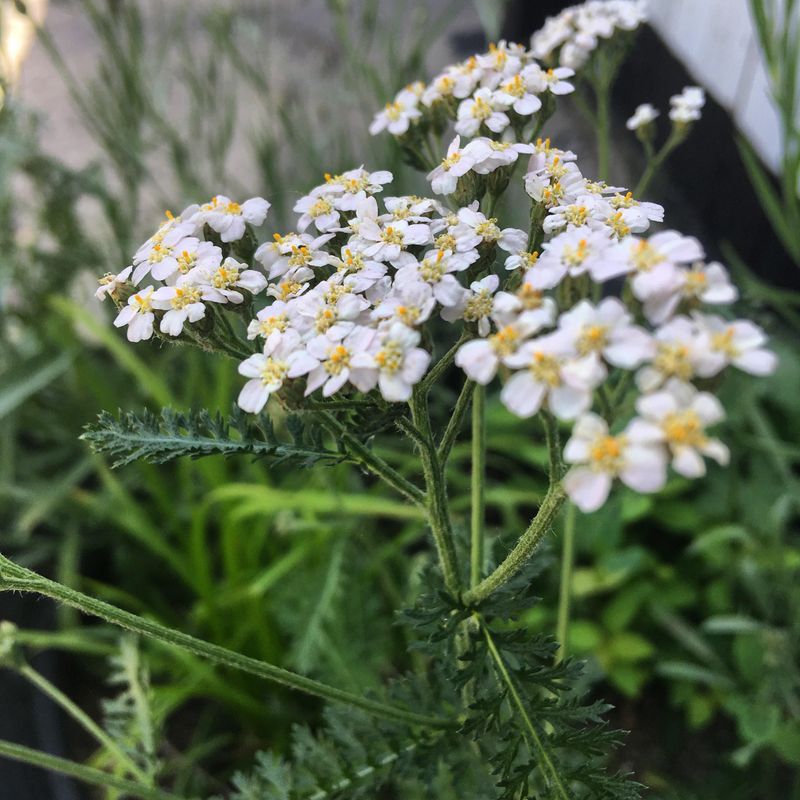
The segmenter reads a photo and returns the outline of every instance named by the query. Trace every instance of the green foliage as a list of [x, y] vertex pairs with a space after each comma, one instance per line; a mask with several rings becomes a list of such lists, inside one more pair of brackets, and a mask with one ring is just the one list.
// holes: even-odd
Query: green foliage
[[120, 412], [118, 418], [104, 411], [95, 425], [89, 426], [81, 438], [88, 442], [95, 452], [108, 454], [115, 459], [112, 466], [119, 467], [141, 460], [159, 464], [184, 456], [195, 458], [217, 454], [228, 457], [234, 455], [250, 455], [258, 459], [267, 459], [275, 466], [289, 462], [301, 467], [307, 467], [319, 462], [334, 463], [343, 459], [343, 454], [324, 448], [320, 427], [306, 425], [297, 415], [288, 417], [285, 424], [291, 440], [282, 441], [277, 437], [271, 420], [265, 413], [255, 418], [234, 406], [229, 417], [224, 418], [218, 413], [213, 416], [206, 410], [188, 413], [177, 412], [166, 407], [158, 416], [146, 410], [140, 414]]

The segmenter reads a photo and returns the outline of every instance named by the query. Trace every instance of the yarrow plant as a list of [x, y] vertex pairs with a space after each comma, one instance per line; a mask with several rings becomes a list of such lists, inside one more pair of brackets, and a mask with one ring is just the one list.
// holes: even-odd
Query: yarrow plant
[[[431, 197], [393, 195], [391, 172], [360, 167], [328, 175], [295, 203], [295, 230], [273, 232], [259, 245], [255, 232], [268, 220], [269, 202], [257, 197], [239, 202], [221, 195], [167, 219], [119, 274], [103, 276], [97, 297], [112, 301], [130, 342], [152, 339], [190, 344], [236, 359], [243, 380], [231, 424], [184, 416], [106, 418], [86, 435], [95, 446], [128, 460], [140, 456], [162, 461], [184, 453], [247, 452], [284, 461], [352, 461], [427, 514], [439, 562], [428, 594], [410, 614], [446, 687], [424, 715], [354, 696], [269, 667], [237, 666], [402, 724], [429, 729], [403, 757], [411, 760], [436, 748], [436, 732], [455, 727], [482, 752], [491, 775], [485, 797], [636, 797], [636, 784], [606, 772], [599, 757], [613, 741], [593, 726], [603, 708], [582, 706], [566, 691], [574, 682], [575, 664], [551, 665], [555, 647], [545, 639], [522, 640], [503, 623], [530, 604], [531, 559], [567, 501], [587, 513], [601, 508], [618, 482], [642, 494], [662, 490], [671, 471], [690, 480], [703, 477], [708, 459], [725, 466], [729, 452], [710, 430], [725, 418], [713, 391], [729, 368], [764, 376], [776, 368], [762, 328], [730, 313], [738, 293], [723, 265], [707, 259], [700, 241], [665, 227], [665, 209], [638, 193], [586, 176], [576, 155], [541, 135], [556, 103], [588, 80], [610, 81], [619, 52], [645, 16], [642, 2], [611, 0], [568, 9], [534, 36], [531, 49], [504, 41], [443, 71], [428, 84], [407, 85], [377, 113], [369, 132], [394, 136], [408, 163], [425, 172]], [[519, 437], [544, 439], [549, 455], [549, 486], [531, 523], [505, 553], [485, 547], [486, 397], [495, 389], [506, 411], [519, 419]], [[472, 503], [468, 537], [461, 535], [449, 509], [447, 459], [468, 415], [472, 426]], [[392, 430], [419, 454], [420, 476], [401, 474], [371, 442]], [[690, 88], [673, 101], [672, 120], [685, 137], [702, 104], [702, 92]], [[461, 390], [445, 426], [437, 430], [428, 399], [443, 384], [456, 382]], [[279, 406], [293, 415], [294, 441], [277, 438], [268, 413]], [[503, 224], [501, 203], [525, 204], [526, 228]], [[638, 133], [654, 123], [656, 110], [642, 105], [627, 126]], [[88, 610], [137, 630], [130, 619], [96, 605]], [[80, 606], [81, 601], [40, 582], [37, 589]], [[232, 657], [205, 649], [205, 655], [233, 665]]]

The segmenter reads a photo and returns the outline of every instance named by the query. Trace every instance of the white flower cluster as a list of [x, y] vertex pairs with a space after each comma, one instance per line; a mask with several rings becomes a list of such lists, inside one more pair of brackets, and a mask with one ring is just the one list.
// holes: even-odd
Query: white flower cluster
[[174, 337], [180, 336], [187, 322], [196, 323], [206, 315], [205, 303], [238, 304], [244, 301], [243, 289], [252, 294], [261, 291], [266, 285], [266, 277], [230, 256], [223, 258], [222, 248], [202, 238], [204, 226], [208, 226], [225, 244], [240, 240], [244, 236], [247, 223], [258, 227], [265, 219], [271, 204], [261, 198], [252, 198], [240, 204], [218, 194], [206, 205], [188, 207], [177, 217], [168, 214], [168, 219], [135, 253], [132, 264], [116, 275], [108, 274], [101, 279], [96, 295], [99, 299], [115, 295], [129, 282], [137, 288], [147, 278], [163, 283], [157, 289], [151, 282], [132, 293], [114, 321], [116, 327], [127, 326], [127, 338], [133, 342], [150, 339], [154, 332], [155, 311], [165, 311], [158, 324], [161, 333]]
[[[700, 119], [701, 111], [705, 104], [706, 99], [704, 90], [696, 86], [688, 86], [683, 89], [681, 93], [670, 98], [670, 107], [669, 118], [677, 125], [687, 125]], [[638, 106], [633, 114], [626, 122], [627, 130], [639, 131], [651, 125], [661, 113], [650, 103], [645, 103]]]
[[[481, 132], [488, 135], [501, 134], [510, 127], [518, 134], [532, 116], [541, 109], [545, 94], [560, 95], [572, 92], [575, 88], [567, 81], [575, 72], [567, 67], [544, 69], [533, 59], [533, 55], [521, 45], [501, 41], [487, 52], [446, 68], [427, 85], [418, 82], [405, 87], [375, 117], [369, 129], [373, 136], [385, 130], [396, 136], [406, 135], [429, 122], [436, 123], [441, 110], [455, 120], [455, 130], [459, 135], [471, 137]], [[449, 158], [457, 159], [460, 153], [448, 153]]]
[[[156, 321], [161, 335], [198, 339], [236, 334], [220, 313], [206, 314], [209, 302], [217, 309], [237, 308], [252, 321], [231, 352], [253, 352], [238, 365], [246, 381], [237, 400], [243, 410], [259, 413], [272, 395], [342, 395], [378, 393], [387, 402], [407, 402], [430, 366], [434, 317], [452, 324], [463, 341], [453, 358], [470, 380], [483, 385], [502, 379], [501, 401], [511, 413], [526, 419], [544, 411], [574, 426], [564, 454], [571, 467], [563, 482], [578, 507], [589, 512], [603, 504], [615, 478], [641, 492], [656, 491], [665, 484], [668, 464], [687, 478], [704, 474], [704, 455], [724, 464], [728, 451], [705, 431], [724, 416], [717, 399], [693, 385], [732, 367], [760, 376], [773, 371], [776, 362], [758, 325], [710, 313], [707, 308], [730, 305], [738, 296], [723, 265], [707, 261], [699, 241], [668, 229], [644, 236], [665, 210], [624, 190], [585, 178], [574, 153], [553, 147], [549, 140], [525, 141], [523, 118], [539, 109], [539, 93], [568, 91], [564, 71], [543, 72], [521, 46], [502, 43], [444, 72], [430, 86], [409, 86], [372, 124], [402, 137], [444, 98], [457, 133], [442, 162], [427, 174], [433, 191], [447, 201], [415, 196], [379, 196], [393, 179], [392, 173], [358, 168], [326, 179], [296, 202], [296, 232], [277, 234], [256, 249], [251, 227], [263, 224], [270, 204], [257, 197], [240, 204], [221, 196], [168, 220], [137, 252], [130, 268], [102, 279], [98, 297], [110, 296], [121, 310], [114, 324], [127, 326], [131, 342], [151, 337]], [[531, 201], [530, 229], [503, 228], [491, 212], [521, 160], [528, 163], [522, 183]], [[614, 9], [613, 18], [634, 26], [641, 4], [614, 1], [584, 6]], [[688, 88], [674, 105], [690, 110], [701, 98]], [[147, 277], [164, 285], [138, 288]]]
[[568, 7], [557, 15], [547, 19], [543, 27], [533, 35], [531, 45], [533, 56], [546, 63], [557, 63], [561, 66], [577, 70], [584, 66], [600, 43], [611, 38], [617, 31], [633, 31], [647, 20], [645, 0], [590, 0], [582, 4]]

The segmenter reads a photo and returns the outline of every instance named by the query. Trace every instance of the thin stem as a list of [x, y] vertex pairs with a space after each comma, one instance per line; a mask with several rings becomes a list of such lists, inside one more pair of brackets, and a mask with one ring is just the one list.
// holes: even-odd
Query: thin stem
[[468, 606], [477, 606], [517, 574], [528, 561], [550, 529], [564, 502], [566, 496], [559, 483], [551, 486], [544, 498], [535, 517], [507, 557], [493, 572], [474, 587], [465, 592], [462, 598], [464, 604]]
[[486, 450], [486, 420], [485, 416], [486, 394], [485, 386], [478, 386], [474, 393], [472, 405], [472, 444], [471, 485], [471, 538], [470, 561], [470, 587], [476, 586], [480, 580], [483, 568], [484, 554], [485, 484]]
[[11, 742], [0, 739], [0, 756], [62, 774], [105, 789], [115, 789], [127, 795], [145, 800], [184, 800], [180, 796], [160, 789], [144, 786], [112, 774]]
[[609, 112], [610, 96], [610, 89], [607, 85], [603, 84], [595, 87], [597, 103], [596, 114], [596, 125], [598, 160], [598, 179], [602, 181], [609, 181], [610, 154], [610, 116]]
[[453, 361], [457, 352], [460, 347], [469, 337], [466, 332], [463, 332], [456, 342], [436, 363], [429, 371], [422, 380], [419, 385], [421, 392], [428, 393], [430, 389], [438, 380]]
[[410, 405], [413, 423], [421, 435], [423, 445], [419, 449], [426, 487], [427, 504], [430, 524], [436, 546], [446, 588], [455, 597], [459, 597], [461, 581], [449, 512], [446, 485], [442, 467], [433, 438], [425, 393], [417, 389], [411, 396]]
[[367, 469], [415, 504], [421, 506], [425, 506], [425, 495], [422, 490], [404, 477], [386, 462], [351, 434], [347, 430], [333, 415], [321, 411], [317, 416], [321, 423], [336, 439], [342, 443], [355, 459]]
[[642, 196], [649, 186], [668, 157], [686, 137], [688, 131], [685, 126], [682, 127], [676, 124], [669, 136], [660, 149], [653, 155], [648, 160], [646, 168], [634, 190], [634, 196], [638, 198]]
[[567, 653], [567, 639], [570, 616], [570, 608], [572, 592], [572, 578], [574, 562], [574, 547], [576, 520], [576, 506], [572, 503], [568, 503], [566, 509], [562, 547], [562, 558], [557, 627], [557, 639], [559, 647], [556, 657], [556, 664], [564, 659]]
[[512, 705], [522, 719], [523, 727], [529, 746], [537, 751], [546, 772], [549, 776], [549, 782], [556, 794], [555, 796], [564, 800], [571, 800], [570, 795], [563, 783], [559, 772], [532, 721], [516, 686], [486, 624], [481, 620], [481, 627], [487, 642], [487, 646], [502, 681], [506, 685]]
[[463, 386], [440, 442], [437, 452], [440, 463], [445, 466], [449, 458], [450, 452], [461, 428], [477, 384], [472, 381], [466, 380]]
[[129, 772], [145, 785], [151, 785], [151, 780], [102, 728], [66, 695], [44, 676], [28, 664], [24, 662], [16, 667], [17, 672], [46, 695], [59, 706], [91, 735]]
[[420, 714], [351, 693], [292, 672], [260, 660], [243, 655], [131, 613], [45, 578], [37, 573], [14, 564], [0, 555], [0, 590], [16, 590], [44, 595], [123, 628], [182, 649], [221, 665], [228, 666], [290, 688], [333, 702], [338, 702], [356, 707], [379, 717], [410, 724], [434, 727], [449, 727], [452, 723], [448, 720]]

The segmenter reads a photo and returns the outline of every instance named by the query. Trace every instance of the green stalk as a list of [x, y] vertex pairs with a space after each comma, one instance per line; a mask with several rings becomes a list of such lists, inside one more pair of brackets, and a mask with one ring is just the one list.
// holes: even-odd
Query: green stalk
[[99, 726], [78, 706], [44, 676], [27, 663], [23, 663], [15, 667], [16, 671], [59, 706], [91, 735], [131, 774], [144, 785], [151, 785], [151, 780], [103, 729]]
[[332, 415], [322, 411], [317, 416], [323, 426], [340, 442], [350, 451], [351, 455], [369, 471], [379, 477], [414, 504], [421, 506], [425, 506], [425, 496], [421, 489], [413, 484], [399, 473], [385, 461], [348, 432], [346, 428]]
[[556, 657], [556, 663], [562, 662], [567, 653], [567, 639], [570, 616], [570, 607], [572, 592], [572, 577], [574, 562], [574, 547], [576, 520], [576, 508], [574, 504], [567, 503], [562, 548], [562, 558], [557, 626], [557, 639], [559, 647]]
[[502, 563], [488, 576], [464, 593], [461, 601], [468, 606], [477, 606], [517, 574], [528, 561], [550, 529], [566, 498], [561, 482], [562, 465], [557, 422], [550, 412], [542, 412], [542, 418], [549, 454], [549, 477], [550, 485], [534, 518], [515, 546]]
[[15, 590], [43, 595], [77, 608], [88, 615], [98, 617], [114, 625], [182, 649], [211, 661], [329, 701], [353, 706], [379, 717], [409, 724], [439, 728], [452, 726], [451, 721], [421, 714], [354, 694], [289, 671], [263, 661], [243, 655], [131, 613], [45, 578], [37, 573], [14, 564], [0, 555], [0, 590]]
[[11, 742], [0, 739], [0, 756], [62, 774], [105, 789], [115, 789], [127, 795], [144, 800], [183, 800], [181, 796], [155, 788], [144, 786], [112, 774]]
[[464, 594], [462, 599], [466, 606], [477, 606], [517, 574], [528, 561], [550, 529], [564, 502], [566, 496], [559, 483], [550, 487], [535, 517], [516, 545], [506, 558], [493, 572]]
[[446, 466], [451, 451], [462, 425], [471, 401], [473, 393], [478, 385], [474, 381], [466, 380], [460, 393], [437, 450], [439, 460], [443, 467]]
[[446, 484], [441, 462], [433, 439], [428, 409], [426, 392], [415, 390], [409, 403], [413, 422], [421, 437], [419, 449], [426, 487], [426, 494], [429, 519], [446, 588], [455, 597], [459, 596], [461, 583], [458, 563], [448, 505]]
[[484, 559], [485, 488], [486, 446], [486, 420], [485, 416], [486, 394], [485, 386], [477, 386], [473, 396], [472, 413], [472, 452], [471, 475], [471, 539], [470, 562], [470, 587], [476, 586], [480, 580]]
[[571, 800], [571, 796], [562, 782], [559, 772], [532, 721], [526, 709], [518, 690], [494, 641], [486, 625], [481, 620], [481, 627], [487, 642], [487, 646], [502, 681], [507, 686], [508, 696], [512, 705], [522, 720], [524, 734], [530, 748], [538, 753], [546, 772], [549, 776], [549, 782], [554, 792], [554, 796], [563, 800]]
[[604, 83], [595, 87], [597, 103], [596, 114], [596, 126], [598, 161], [598, 180], [609, 181], [610, 153], [610, 87]]

